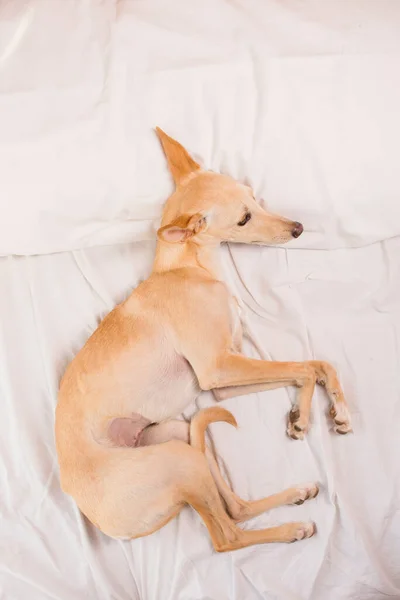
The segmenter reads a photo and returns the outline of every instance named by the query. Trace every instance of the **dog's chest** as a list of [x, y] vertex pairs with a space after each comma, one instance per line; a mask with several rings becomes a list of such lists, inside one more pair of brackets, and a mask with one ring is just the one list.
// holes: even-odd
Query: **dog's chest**
[[230, 312], [231, 330], [232, 336], [233, 346], [235, 350], [240, 350], [241, 345], [242, 333], [242, 321], [243, 309], [241, 305], [239, 300], [234, 296], [230, 296]]

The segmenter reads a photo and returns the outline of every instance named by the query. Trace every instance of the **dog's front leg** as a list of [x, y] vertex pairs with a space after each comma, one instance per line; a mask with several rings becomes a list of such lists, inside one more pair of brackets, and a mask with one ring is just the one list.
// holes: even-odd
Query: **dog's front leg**
[[276, 382], [274, 383], [266, 383], [252, 384], [237, 386], [231, 386], [213, 389], [212, 391], [214, 396], [217, 401], [222, 401], [231, 398], [244, 395], [271, 390], [283, 387], [287, 387], [289, 384], [286, 382]]
[[291, 385], [296, 385], [299, 389], [297, 404], [289, 414], [288, 435], [295, 439], [303, 439], [309, 423], [312, 395], [317, 381], [326, 386], [327, 391], [332, 402], [332, 413], [335, 423], [335, 430], [339, 433], [346, 433], [351, 430], [350, 419], [346, 401], [340, 386], [335, 370], [327, 363], [320, 361], [294, 362], [274, 362], [252, 359], [239, 354], [227, 353], [214, 360], [214, 368], [206, 369], [198, 376], [201, 389], [215, 389], [217, 397], [219, 389], [231, 387], [237, 388], [244, 393], [247, 386], [249, 390], [256, 391]]

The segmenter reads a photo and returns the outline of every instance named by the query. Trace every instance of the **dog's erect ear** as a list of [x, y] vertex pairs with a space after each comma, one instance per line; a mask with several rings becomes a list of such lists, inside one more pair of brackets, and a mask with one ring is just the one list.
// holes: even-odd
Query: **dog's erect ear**
[[177, 186], [190, 174], [200, 169], [200, 165], [194, 161], [184, 147], [175, 140], [169, 136], [163, 131], [160, 128], [156, 127], [156, 131], [163, 147], [168, 163], [169, 168], [175, 183]]
[[172, 243], [183, 243], [192, 237], [204, 231], [207, 227], [206, 217], [199, 213], [192, 215], [182, 215], [167, 225], [158, 230], [157, 235], [160, 240]]

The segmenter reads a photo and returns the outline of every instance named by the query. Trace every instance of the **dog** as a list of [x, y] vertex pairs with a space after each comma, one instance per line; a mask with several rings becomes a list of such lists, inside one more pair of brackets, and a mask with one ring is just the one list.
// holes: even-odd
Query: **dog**
[[204, 170], [179, 143], [157, 127], [158, 133], [176, 188], [164, 208], [152, 273], [127, 299], [108, 314], [68, 367], [61, 381], [56, 411], [55, 432], [62, 490], [74, 498], [80, 509], [93, 524], [108, 536], [127, 540], [151, 534], [177, 515], [184, 505], [190, 505], [199, 513], [208, 529], [215, 551], [223, 552], [265, 542], [291, 542], [312, 536], [316, 530], [313, 523], [295, 522], [256, 531], [243, 530], [236, 524], [275, 507], [286, 504], [300, 504], [319, 493], [316, 483], [293, 487], [257, 501], [246, 501], [235, 495], [223, 478], [213, 454], [205, 445], [205, 430], [210, 423], [224, 421], [236, 427], [234, 416], [219, 405], [198, 412], [189, 424], [176, 418], [204, 390], [212, 390], [217, 400], [284, 386], [298, 386], [297, 401], [289, 415], [287, 433], [292, 438], [302, 440], [308, 428], [313, 391], [316, 383], [325, 386], [330, 402], [335, 432], [345, 434], [351, 431], [349, 410], [334, 368], [325, 361], [273, 362], [248, 358], [241, 353], [243, 335], [238, 303], [224, 283], [219, 262], [219, 248], [222, 241], [252, 244], [283, 244], [304, 232], [301, 224], [267, 212], [256, 202], [252, 189], [225, 175]]

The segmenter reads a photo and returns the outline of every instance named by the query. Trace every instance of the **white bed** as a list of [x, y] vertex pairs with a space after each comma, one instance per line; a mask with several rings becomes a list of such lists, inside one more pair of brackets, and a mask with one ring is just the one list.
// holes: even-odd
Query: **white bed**
[[[138, 600], [375, 600], [400, 597], [400, 472], [399, 449], [400, 399], [400, 182], [399, 174], [400, 104], [400, 4], [395, 1], [236, 1], [208, 0], [200, 3], [149, 1], [32, 1], [0, 4], [0, 198], [3, 203], [0, 236], [0, 598], [7, 600]], [[242, 179], [247, 178], [275, 210], [304, 222], [306, 232], [297, 242], [281, 248], [224, 247], [225, 276], [245, 304], [251, 339], [245, 342], [248, 355], [281, 360], [319, 358], [331, 361], [338, 369], [352, 414], [355, 435], [337, 436], [329, 431], [328, 404], [322, 389], [314, 395], [312, 431], [304, 442], [289, 441], [284, 432], [293, 391], [284, 389], [226, 401], [241, 427], [236, 431], [222, 423], [210, 428], [222, 469], [238, 494], [252, 500], [298, 482], [319, 480], [322, 493], [304, 506], [279, 508], [244, 525], [253, 528], [294, 519], [314, 519], [318, 535], [299, 544], [257, 546], [221, 556], [213, 552], [207, 532], [196, 513], [189, 509], [153, 536], [131, 542], [111, 541], [91, 527], [60, 489], [53, 434], [58, 381], [68, 363], [106, 313], [149, 273], [154, 250], [154, 221], [171, 187], [162, 154], [150, 129], [157, 124], [186, 144], [208, 168], [220, 169]], [[197, 406], [213, 403], [211, 395], [202, 395]]]

